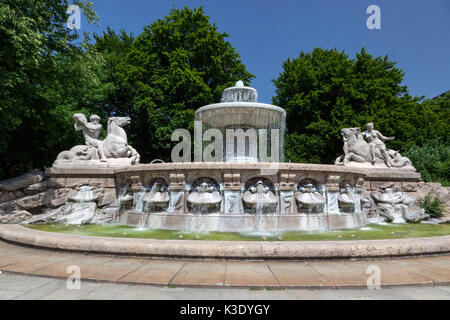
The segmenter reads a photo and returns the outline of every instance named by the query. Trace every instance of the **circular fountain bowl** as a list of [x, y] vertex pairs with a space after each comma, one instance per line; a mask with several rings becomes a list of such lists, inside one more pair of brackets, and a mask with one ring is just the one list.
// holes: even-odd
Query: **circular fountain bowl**
[[286, 114], [285, 110], [277, 106], [262, 103], [252, 102], [226, 102], [207, 105], [200, 108], [195, 112], [195, 120], [200, 121], [212, 128], [219, 129], [223, 129], [231, 127], [251, 127], [256, 129], [277, 128], [285, 128], [285, 122]]

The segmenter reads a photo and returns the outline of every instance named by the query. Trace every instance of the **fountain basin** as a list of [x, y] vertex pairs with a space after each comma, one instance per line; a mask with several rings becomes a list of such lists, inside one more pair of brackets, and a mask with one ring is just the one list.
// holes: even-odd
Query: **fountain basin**
[[[164, 163], [144, 164], [114, 168], [89, 168], [74, 165], [70, 168], [49, 168], [46, 173], [49, 177], [49, 186], [56, 191], [70, 189], [80, 185], [96, 185], [117, 196], [118, 207], [113, 222], [152, 229], [212, 231], [255, 232], [257, 224], [264, 232], [301, 231], [313, 231], [363, 227], [367, 222], [367, 214], [364, 202], [371, 192], [378, 190], [379, 186], [394, 178], [386, 175], [383, 182], [365, 169], [331, 165], [287, 163], [279, 163], [182, 162], [178, 163]], [[214, 184], [214, 189], [222, 199], [214, 212], [197, 213], [192, 211], [186, 198], [194, 192], [199, 180]], [[259, 221], [255, 211], [243, 202], [243, 194], [261, 180], [273, 193], [277, 200], [275, 207], [259, 215]], [[135, 210], [135, 196], [140, 197], [143, 190], [151, 190], [155, 183], [161, 183], [168, 196], [169, 203], [155, 210], [143, 204], [138, 206], [142, 211]], [[326, 201], [317, 212], [304, 212], [297, 198], [301, 187], [311, 183]], [[356, 203], [350, 211], [339, 208], [339, 191], [347, 185], [352, 189], [349, 194]], [[409, 187], [408, 183], [417, 183], [414, 177], [406, 179], [402, 177], [400, 181], [393, 180], [396, 188]], [[147, 198], [141, 197], [142, 202]], [[409, 194], [405, 188], [404, 193]]]
[[256, 129], [279, 128], [284, 128], [286, 114], [285, 110], [277, 106], [262, 103], [252, 102], [225, 102], [221, 103], [212, 104], [199, 108], [195, 113], [195, 120], [201, 121], [210, 127], [218, 129], [241, 126], [246, 127], [251, 127]]
[[161, 212], [159, 213], [153, 213], [135, 212], [130, 210], [121, 214], [119, 224], [135, 227], [142, 227], [143, 220], [146, 224], [147, 228], [152, 229], [174, 230], [190, 232], [229, 232], [250, 233], [257, 232], [259, 227], [261, 227], [260, 232], [277, 234], [282, 232], [293, 231], [322, 231], [349, 228], [358, 228], [368, 223], [366, 217], [362, 214], [289, 214], [278, 216], [271, 214], [265, 214], [260, 217], [261, 220], [256, 220], [254, 214], [230, 215], [226, 215], [218, 213], [212, 214], [195, 214], [189, 213], [177, 214]]
[[[156, 212], [141, 210], [144, 206], [137, 204], [131, 209], [128, 204], [121, 206], [118, 223], [125, 225], [159, 229], [192, 231], [249, 232], [318, 231], [332, 229], [353, 228], [360, 227], [368, 223], [366, 216], [360, 211], [345, 212], [333, 211], [328, 203], [332, 201], [336, 202], [333, 208], [338, 208], [337, 197], [339, 186], [348, 186], [358, 192], [362, 186], [364, 173], [359, 170], [330, 165], [280, 163], [231, 163], [225, 162], [203, 163], [160, 163], [138, 165], [115, 169], [116, 187], [121, 190], [129, 190], [127, 195], [140, 198], [141, 189], [152, 189], [155, 180], [167, 184], [170, 204], [166, 211]], [[300, 209], [295, 195], [299, 189], [312, 182], [326, 201], [316, 212], [304, 212]]]
[[[270, 153], [273, 162], [283, 161], [284, 157], [284, 137], [286, 113], [282, 108], [272, 105], [254, 102], [249, 102], [235, 101], [233, 102], [226, 102], [208, 105], [198, 109], [195, 114], [195, 120], [200, 122], [208, 129], [216, 129], [220, 131], [224, 137], [224, 149], [223, 160], [229, 162], [241, 163], [246, 162], [270, 161], [265, 158], [267, 152], [261, 149], [261, 144], [279, 147]], [[270, 142], [264, 140], [270, 137]]]

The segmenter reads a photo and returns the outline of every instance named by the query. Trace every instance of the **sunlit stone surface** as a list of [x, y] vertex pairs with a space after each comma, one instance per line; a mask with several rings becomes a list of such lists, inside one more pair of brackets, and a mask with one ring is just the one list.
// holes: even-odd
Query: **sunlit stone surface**
[[[272, 138], [268, 139], [274, 128], [280, 135], [273, 141], [277, 148], [273, 148], [276, 154], [271, 155], [275, 162], [282, 162], [284, 159], [284, 137], [286, 117], [286, 112], [281, 108], [273, 105], [260, 103], [257, 102], [257, 93], [256, 89], [244, 86], [241, 80], [235, 86], [224, 90], [220, 103], [213, 104], [202, 107], [197, 110], [195, 114], [195, 120], [201, 121], [206, 128], [220, 129], [224, 137], [224, 161], [229, 162], [257, 162], [265, 159], [260, 159], [260, 154], [259, 145], [261, 130], [267, 130], [266, 144], [271, 145]], [[230, 136], [235, 133], [238, 137]], [[239, 135], [243, 136], [240, 141]]]
[[[447, 203], [450, 199], [448, 190], [438, 184], [427, 184], [420, 181], [420, 176], [410, 164], [409, 160], [388, 149], [374, 138], [375, 133], [386, 140], [379, 132], [367, 130], [372, 137], [364, 142], [360, 128], [347, 128], [342, 130], [346, 154], [338, 159], [336, 165], [288, 163], [283, 162], [283, 146], [286, 114], [282, 108], [257, 102], [257, 91], [240, 82], [223, 92], [221, 102], [198, 108], [194, 119], [202, 121], [204, 130], [212, 128], [219, 129], [225, 137], [231, 130], [232, 138], [223, 140], [225, 151], [221, 162], [188, 162], [139, 164], [139, 154], [128, 143], [123, 126], [129, 124], [130, 118], [110, 118], [109, 124], [113, 130], [104, 141], [94, 141], [96, 137], [85, 136], [86, 144], [61, 153], [52, 167], [45, 172], [32, 172], [24, 176], [0, 182], [0, 223], [49, 223], [60, 222], [70, 224], [99, 223], [116, 223], [143, 228], [178, 230], [193, 232], [241, 232], [262, 235], [287, 231], [313, 231], [361, 227], [370, 222], [418, 222], [428, 218], [416, 200], [432, 191]], [[85, 117], [79, 114], [74, 118], [81, 130], [90, 125]], [[102, 129], [96, 125], [96, 118], [91, 116], [93, 128]], [[113, 150], [114, 140], [120, 144], [120, 150]], [[375, 151], [376, 160], [371, 165], [371, 151]], [[277, 129], [278, 135], [273, 134], [272, 129]], [[260, 144], [265, 138], [268, 145]], [[380, 157], [383, 153], [385, 157], [386, 163]], [[102, 160], [101, 151], [106, 156]]]

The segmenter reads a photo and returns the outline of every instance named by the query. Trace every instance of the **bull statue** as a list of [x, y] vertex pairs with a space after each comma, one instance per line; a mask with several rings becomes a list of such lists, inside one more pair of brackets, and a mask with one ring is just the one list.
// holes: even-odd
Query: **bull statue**
[[384, 143], [384, 141], [394, 140], [394, 137], [385, 137], [378, 131], [373, 129], [373, 124], [369, 123], [367, 126], [367, 131], [362, 134], [360, 128], [345, 128], [340, 130], [344, 141], [344, 154], [338, 157], [335, 162], [336, 165], [348, 165], [352, 162], [361, 163], [366, 163], [368, 166], [377, 164], [388, 167], [411, 167], [411, 161], [406, 157], [402, 157], [398, 151], [387, 149]]

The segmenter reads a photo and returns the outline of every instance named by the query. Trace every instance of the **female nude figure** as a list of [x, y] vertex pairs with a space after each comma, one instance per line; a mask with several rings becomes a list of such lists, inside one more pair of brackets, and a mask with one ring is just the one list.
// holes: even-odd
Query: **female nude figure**
[[391, 141], [396, 137], [386, 137], [381, 134], [378, 130], [374, 130], [374, 124], [369, 122], [366, 126], [366, 131], [362, 134], [366, 139], [369, 144], [370, 150], [371, 160], [372, 164], [375, 164], [375, 159], [376, 151], [379, 150], [381, 158], [383, 159], [387, 167], [390, 167], [390, 158], [387, 151], [385, 146], [384, 141]]

